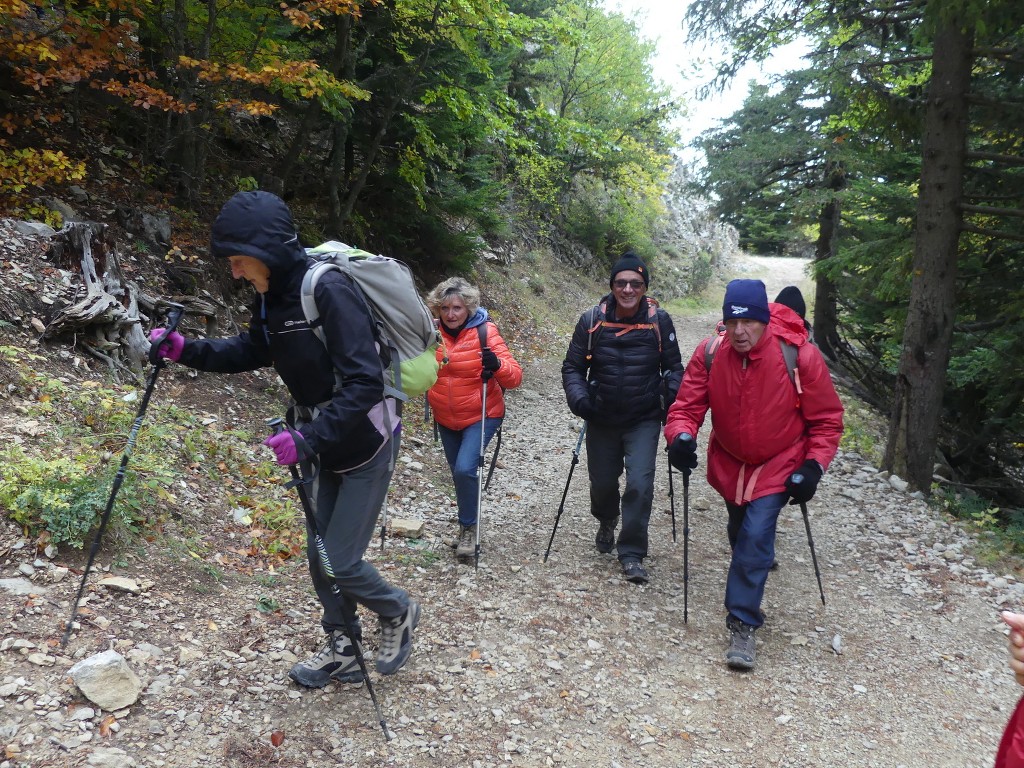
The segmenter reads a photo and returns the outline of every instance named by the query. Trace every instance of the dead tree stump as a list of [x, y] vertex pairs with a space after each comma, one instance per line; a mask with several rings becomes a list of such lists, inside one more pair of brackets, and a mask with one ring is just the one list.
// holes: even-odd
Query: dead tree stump
[[89, 222], [71, 222], [56, 234], [51, 251], [57, 262], [71, 266], [77, 262], [81, 272], [85, 295], [75, 303], [58, 311], [47, 326], [44, 337], [48, 338], [67, 333], [76, 333], [76, 344], [89, 354], [106, 362], [115, 373], [124, 372], [134, 377], [142, 371], [147, 358], [149, 345], [140, 321], [137, 285], [124, 279], [114, 238], [106, 225]]

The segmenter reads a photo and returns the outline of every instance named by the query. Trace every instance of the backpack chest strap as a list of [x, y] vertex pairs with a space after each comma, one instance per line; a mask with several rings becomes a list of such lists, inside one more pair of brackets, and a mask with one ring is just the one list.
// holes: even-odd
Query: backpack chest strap
[[620, 329], [614, 334], [617, 338], [633, 330], [655, 330], [655, 323], [620, 323], [601, 320], [590, 329], [587, 333], [593, 333], [601, 327], [615, 329]]

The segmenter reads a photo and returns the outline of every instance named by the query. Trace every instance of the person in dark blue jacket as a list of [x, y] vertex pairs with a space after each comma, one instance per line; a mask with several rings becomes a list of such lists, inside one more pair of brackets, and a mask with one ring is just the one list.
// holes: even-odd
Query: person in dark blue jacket
[[373, 323], [365, 302], [349, 275], [330, 270], [317, 282], [314, 297], [321, 316], [324, 342], [309, 327], [300, 304], [300, 289], [308, 264], [287, 205], [273, 194], [261, 191], [237, 193], [224, 205], [211, 230], [211, 253], [230, 262], [233, 277], [248, 280], [257, 291], [248, 330], [228, 339], [187, 339], [175, 332], [161, 345], [160, 356], [203, 371], [235, 373], [273, 365], [294, 398], [288, 421], [299, 439], [288, 429], [266, 439], [281, 465], [300, 463], [311, 480], [308, 493], [342, 599], [335, 596], [316, 551], [313, 530], [307, 530], [307, 555], [314, 588], [322, 606], [322, 626], [328, 638], [311, 658], [294, 665], [288, 675], [302, 686], [320, 688], [330, 681], [361, 682], [353, 643], [363, 643], [356, 608], [359, 603], [379, 615], [382, 635], [376, 665], [381, 674], [395, 674], [407, 661], [412, 649], [412, 636], [420, 615], [420, 606], [403, 590], [388, 583], [364, 557], [391, 479], [398, 448], [400, 423], [394, 400], [384, 395], [384, 372], [375, 344]]
[[[642, 563], [648, 552], [648, 528], [651, 511], [659, 434], [668, 407], [674, 400], [682, 379], [683, 367], [672, 318], [646, 295], [651, 273], [641, 259], [627, 250], [611, 269], [610, 293], [578, 319], [562, 368], [563, 385], [570, 410], [587, 422], [586, 439], [592, 515], [599, 521], [595, 542], [598, 552], [609, 553], [615, 548], [626, 580], [642, 585], [650, 579]], [[625, 469], [625, 488], [620, 497], [619, 479]], [[621, 514], [622, 526], [616, 542], [615, 531]]]

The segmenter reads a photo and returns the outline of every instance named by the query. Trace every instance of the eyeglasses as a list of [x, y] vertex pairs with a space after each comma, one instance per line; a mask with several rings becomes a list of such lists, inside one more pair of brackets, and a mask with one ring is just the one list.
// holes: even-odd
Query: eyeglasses
[[617, 289], [625, 289], [627, 286], [637, 291], [641, 290], [645, 285], [642, 280], [613, 280], [613, 286]]

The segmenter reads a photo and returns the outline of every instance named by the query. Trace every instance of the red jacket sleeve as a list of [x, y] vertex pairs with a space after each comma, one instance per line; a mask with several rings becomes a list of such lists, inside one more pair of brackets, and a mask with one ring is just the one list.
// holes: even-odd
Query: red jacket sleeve
[[705, 364], [705, 348], [711, 339], [706, 339], [699, 343], [687, 365], [675, 399], [668, 411], [664, 433], [667, 444], [671, 444], [680, 433], [687, 432], [695, 438], [703, 423], [709, 407], [708, 392], [708, 371]]
[[800, 410], [805, 423], [805, 433], [808, 439], [805, 458], [816, 460], [825, 471], [836, 454], [843, 432], [843, 407], [832, 382], [830, 374], [819, 349], [810, 343], [806, 343], [800, 347], [797, 368], [802, 391], [800, 395]]
[[1004, 731], [997, 754], [994, 768], [1024, 768], [1024, 698], [1018, 704], [1010, 718]]

